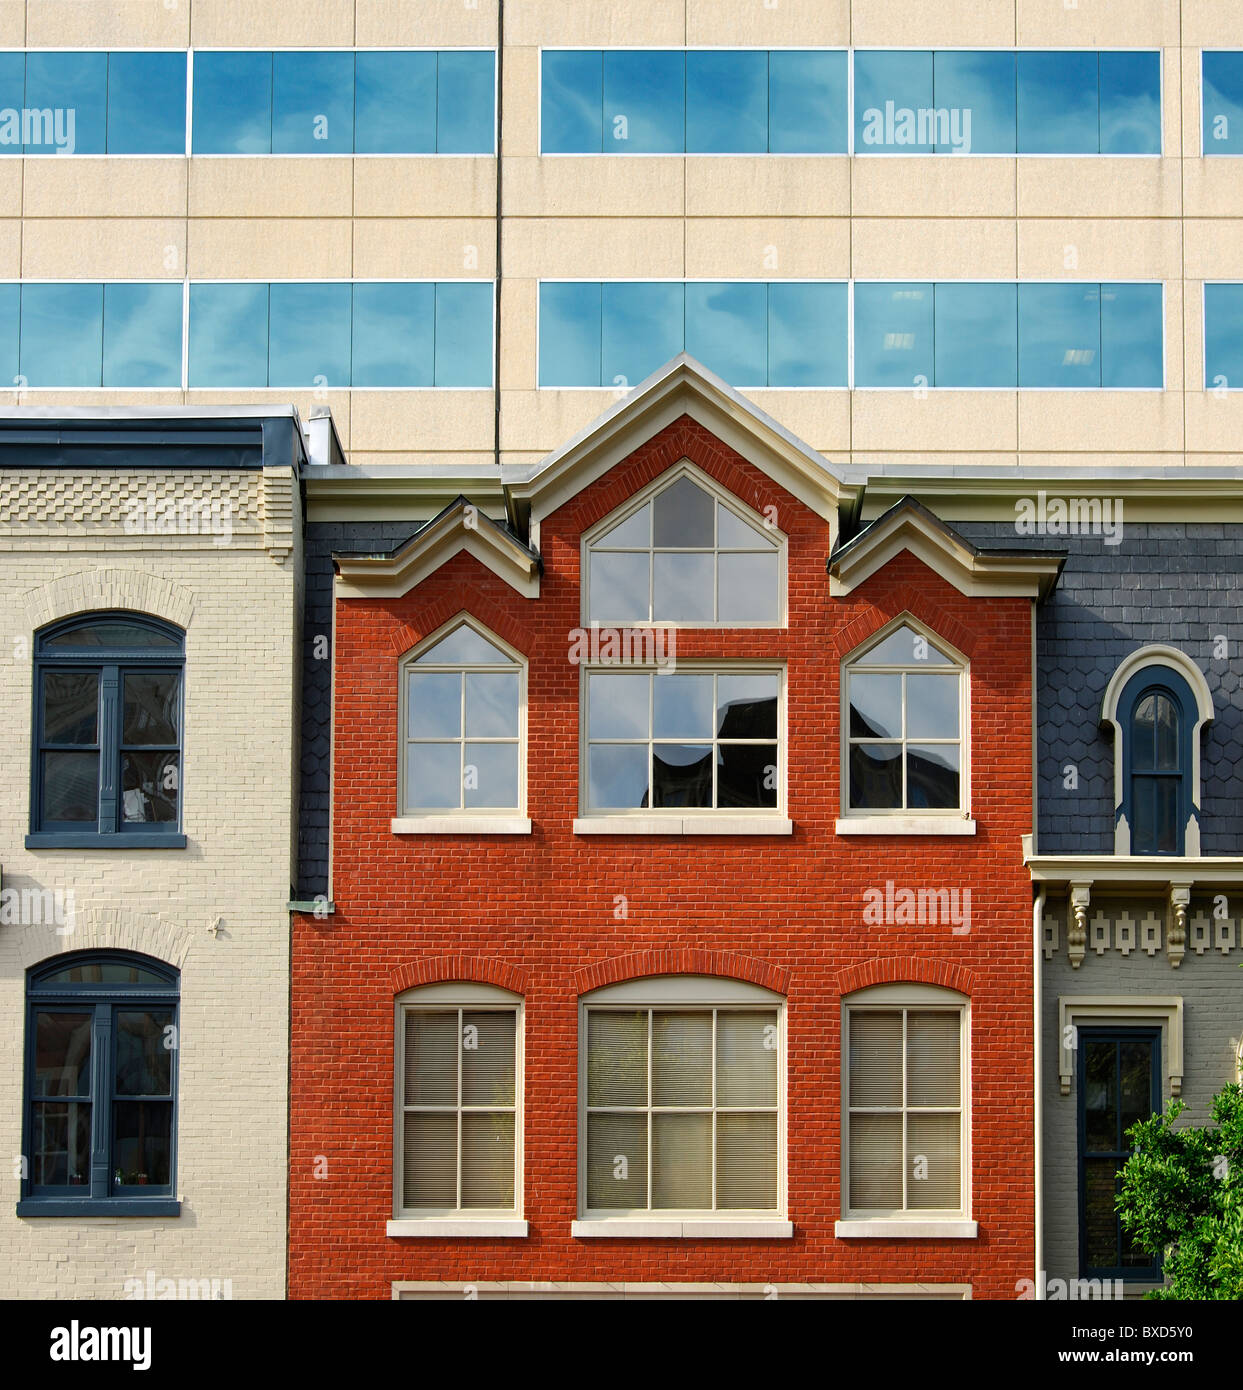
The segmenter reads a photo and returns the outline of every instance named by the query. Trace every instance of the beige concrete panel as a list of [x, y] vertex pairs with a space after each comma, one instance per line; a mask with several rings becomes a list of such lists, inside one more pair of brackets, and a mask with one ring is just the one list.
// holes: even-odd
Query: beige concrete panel
[[[188, 2], [169, 5], [160, 0], [28, 0], [26, 42], [29, 47], [96, 47], [117, 49], [128, 47], [186, 47], [189, 35], [190, 7]], [[20, 8], [10, 4], [5, 9]], [[0, 23], [6, 17], [0, 12]]]
[[1186, 447], [1190, 464], [1192, 452], [1220, 455], [1243, 455], [1243, 388], [1225, 392], [1190, 392], [1186, 397]]
[[351, 439], [353, 448], [364, 451], [389, 452], [408, 450], [415, 444], [419, 450], [463, 451], [492, 450], [494, 434], [494, 405], [491, 391], [430, 390], [382, 391], [356, 390], [352, 392]]
[[1131, 47], [1177, 45], [1179, 41], [1179, 6], [1171, 0], [1077, 0], [1073, 8], [1068, 7], [1066, 0], [1016, 0], [1017, 46], [1065, 47]]
[[[1187, 279], [1243, 279], [1243, 215], [1212, 220], [1188, 218], [1183, 224], [1185, 243], [1184, 267]], [[1243, 181], [1243, 168], [1236, 175]]]
[[771, 416], [803, 442], [838, 462], [843, 461], [849, 453], [851, 438], [851, 394], [845, 390], [752, 389], [744, 393], [758, 408]]
[[745, 217], [831, 217], [849, 215], [849, 159], [844, 156], [758, 156], [687, 158], [686, 163], [686, 216]]
[[853, 272], [856, 279], [904, 278], [918, 280], [1016, 277], [1015, 222], [1003, 219], [924, 218], [869, 218], [853, 222]]
[[355, 0], [355, 44], [359, 47], [495, 47], [497, 31], [497, 0], [475, 0], [470, 6], [462, 0]]
[[195, 279], [272, 279], [299, 278], [318, 279], [349, 278], [352, 272], [351, 223], [345, 219], [216, 219], [202, 218], [189, 221], [187, 262], [189, 275]]
[[585, 3], [581, 0], [509, 0], [505, 12], [505, 40], [507, 45], [592, 46], [683, 46], [685, 31], [685, 0], [626, 0], [625, 4]]
[[1182, 85], [1181, 69], [1184, 52], [1177, 48], [1167, 48], [1162, 51], [1161, 64], [1162, 96], [1162, 150], [1164, 155], [1171, 158], [1178, 157], [1183, 151], [1184, 110], [1180, 104], [1179, 95]]
[[281, 0], [277, 3], [257, 3], [253, 0], [191, 0], [191, 39], [195, 47], [263, 47], [267, 46], [306, 47], [352, 46], [354, 42], [354, 0]]
[[536, 389], [537, 381], [538, 285], [534, 279], [523, 280], [507, 276], [501, 283], [501, 299], [500, 382], [503, 391]]
[[21, 242], [22, 274], [28, 278], [56, 278], [90, 280], [121, 279], [167, 279], [179, 281], [184, 277], [186, 224], [184, 219], [26, 219]]
[[1115, 454], [1145, 451], [1178, 452], [1182, 447], [1183, 416], [1181, 391], [1021, 391], [1018, 396], [1020, 449], [1047, 452], [1073, 452], [1108, 440]]
[[682, 278], [684, 271], [682, 219], [633, 217], [628, 219], [546, 218], [506, 218], [502, 251], [505, 273], [520, 278]]
[[11, 47], [24, 47], [26, 30], [26, 0], [0, 0], [0, 45]]
[[647, 216], [682, 216], [685, 207], [683, 170], [686, 160], [681, 157], [605, 156], [558, 156], [505, 159], [503, 203], [507, 216], [578, 216], [629, 217], [639, 208]]
[[[474, 469], [483, 464], [492, 465], [495, 458], [494, 451], [490, 448], [485, 451], [470, 452], [460, 451], [430, 450], [423, 452], [380, 451], [376, 452], [352, 451], [350, 462], [363, 468], [377, 468], [387, 466], [420, 466], [426, 469], [429, 475], [441, 479], [454, 476], [467, 467]], [[412, 523], [411, 531], [415, 530], [418, 523]], [[469, 481], [465, 486], [469, 491]]]
[[1238, 157], [1217, 157], [1187, 159], [1184, 165], [1185, 217], [1243, 217], [1243, 161]]
[[848, 278], [850, 273], [850, 221], [845, 217], [831, 218], [694, 218], [685, 222], [686, 254], [686, 273], [689, 278]]
[[852, 162], [852, 209], [854, 216], [925, 217], [1009, 217], [1015, 215], [1015, 160], [1008, 158], [933, 156], [858, 156]]
[[357, 278], [369, 277], [407, 279], [493, 278], [495, 258], [495, 224], [494, 220], [435, 218], [366, 218], [353, 221], [353, 275]]
[[19, 278], [21, 274], [21, 245], [23, 229], [20, 220], [13, 218], [0, 219], [0, 278], [11, 279]]
[[353, 212], [356, 217], [448, 217], [467, 218], [492, 217], [495, 209], [495, 161], [493, 157], [417, 156], [360, 158], [353, 164]]
[[858, 466], [871, 468], [880, 465], [891, 466], [945, 469], [962, 466], [977, 468], [985, 476], [1003, 476], [1016, 467], [1016, 455], [1011, 452], [996, 453], [948, 450], [940, 453], [888, 450], [883, 452], [853, 451], [848, 461]]
[[1185, 48], [1180, 51], [1180, 65], [1182, 96], [1181, 106], [1182, 128], [1182, 155], [1188, 159], [1195, 159], [1201, 155], [1201, 49]]
[[21, 159], [0, 157], [0, 216], [21, 216], [23, 207], [23, 163]]
[[24, 165], [24, 212], [30, 217], [184, 217], [186, 209], [187, 165], [185, 158], [131, 159], [118, 157], [100, 158], [33, 158], [12, 163]]
[[856, 450], [926, 450], [932, 441], [942, 450], [1002, 452], [1017, 449], [1015, 393], [1010, 391], [930, 391], [921, 396], [905, 391], [858, 391], [852, 392], [852, 444]]
[[686, 40], [689, 45], [758, 47], [847, 46], [850, 41], [850, 0], [779, 0], [775, 3], [758, 0], [686, 0]]
[[1167, 219], [1025, 219], [1018, 221], [1018, 276], [1031, 279], [1169, 279], [1181, 276], [1181, 244], [1179, 222]]
[[501, 449], [537, 452], [541, 456], [555, 449], [610, 408], [623, 394], [609, 389], [594, 390], [506, 390], [501, 392]]
[[[1186, 297], [1184, 283], [1180, 277], [1164, 281], [1164, 376], [1166, 392], [1183, 392], [1185, 379], [1194, 382], [1202, 380], [1202, 368], [1197, 367], [1198, 375], [1191, 373], [1191, 362], [1184, 356], [1185, 322], [1184, 305]], [[1199, 294], [1197, 287], [1195, 298]]]
[[539, 154], [540, 123], [540, 57], [538, 49], [531, 47], [516, 48], [510, 47], [505, 50], [503, 68], [505, 120], [503, 134], [503, 155], [508, 156], [535, 156]]
[[1013, 0], [921, 0], [918, 5], [898, 5], [889, 0], [854, 0], [852, 11], [853, 42], [860, 46], [932, 47], [964, 47], [1009, 46], [1014, 45], [1015, 17]]
[[18, 393], [11, 390], [0, 392], [4, 404], [18, 404], [26, 406], [92, 406], [96, 405], [119, 406], [173, 406], [182, 404], [184, 394], [179, 390], [111, 390], [75, 388], [71, 390], [26, 389], [17, 400]]
[[1029, 157], [1018, 160], [1018, 215], [1028, 217], [1179, 217], [1181, 208], [1180, 161], [1172, 158], [1098, 157]]
[[1186, 46], [1200, 48], [1243, 48], [1243, 13], [1234, 5], [1217, 0], [1181, 0], [1182, 43]]
[[1204, 301], [1204, 287], [1202, 281], [1179, 282], [1181, 322], [1171, 328], [1167, 321], [1167, 358], [1181, 355], [1182, 360], [1179, 365], [1189, 398], [1195, 393], [1203, 391], [1205, 382]]
[[351, 417], [351, 393], [345, 390], [311, 391], [283, 389], [261, 389], [247, 390], [239, 388], [231, 391], [202, 389], [193, 389], [184, 393], [186, 404], [194, 406], [219, 405], [253, 405], [272, 407], [294, 404], [298, 410], [304, 427], [312, 409], [330, 407], [343, 447], [349, 448]]
[[198, 157], [189, 162], [189, 209], [191, 217], [349, 217], [352, 212], [352, 159], [321, 156], [294, 157], [257, 156], [253, 157]]

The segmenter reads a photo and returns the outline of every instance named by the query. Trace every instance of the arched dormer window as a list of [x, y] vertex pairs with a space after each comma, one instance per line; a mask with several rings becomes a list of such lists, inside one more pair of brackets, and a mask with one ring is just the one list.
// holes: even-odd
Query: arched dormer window
[[584, 535], [583, 543], [583, 623], [631, 625], [647, 623], [704, 627], [767, 627], [780, 625], [784, 616], [785, 536], [687, 461], [666, 472]]
[[1154, 646], [1135, 652], [1119, 666], [1106, 692], [1102, 722], [1113, 726], [1115, 735], [1115, 851], [1127, 855], [1199, 856], [1200, 850], [1199, 821], [1200, 774], [1199, 741], [1201, 728], [1212, 716], [1212, 702], [1205, 678], [1193, 661], [1174, 648]]

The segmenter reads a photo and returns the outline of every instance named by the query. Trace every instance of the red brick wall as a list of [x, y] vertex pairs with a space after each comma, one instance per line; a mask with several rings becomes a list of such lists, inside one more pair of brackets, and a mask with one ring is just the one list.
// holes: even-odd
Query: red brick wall
[[[1018, 599], [970, 599], [905, 553], [844, 600], [830, 599], [825, 564], [831, 541], [828, 525], [686, 417], [655, 437], [542, 524], [542, 597], [527, 601], [463, 553], [401, 599], [340, 601], [335, 651], [334, 917], [294, 919], [290, 1296], [389, 1298], [391, 1280], [626, 1280], [796, 1282], [970, 1282], [976, 1297], [1011, 1298], [1032, 1267], [1031, 896], [1019, 838], [1031, 828], [1031, 603]], [[579, 533], [684, 456], [756, 509], [775, 504], [777, 524], [789, 535], [788, 629], [678, 632], [678, 657], [775, 658], [787, 662], [790, 838], [574, 837], [570, 826], [577, 811], [579, 670], [568, 662], [569, 632], [579, 625]], [[788, 1207], [793, 1240], [576, 1240], [577, 994], [608, 981], [667, 971], [721, 972], [781, 989], [788, 997]], [[525, 1240], [396, 1240], [384, 1234], [393, 1207], [393, 995], [419, 982], [457, 978], [489, 980], [525, 994]], [[971, 1241], [836, 1241], [832, 1228], [840, 1213], [840, 1005], [842, 993], [884, 979], [945, 983], [971, 996], [972, 1212], [981, 1234]], [[974, 838], [839, 837], [839, 664], [841, 656], [906, 608], [970, 657]], [[396, 664], [401, 653], [464, 608], [529, 658], [528, 837], [396, 837], [389, 831], [397, 800]], [[864, 889], [897, 885], [972, 888], [971, 930], [863, 925]], [[616, 894], [628, 898], [628, 919], [614, 919]]]

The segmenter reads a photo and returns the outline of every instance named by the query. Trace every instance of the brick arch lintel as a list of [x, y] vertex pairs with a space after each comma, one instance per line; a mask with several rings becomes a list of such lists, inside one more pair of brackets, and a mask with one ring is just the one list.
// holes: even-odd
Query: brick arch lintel
[[465, 612], [517, 651], [526, 652], [529, 645], [529, 634], [522, 624], [469, 581], [463, 581], [449, 594], [419, 609], [417, 623], [398, 619], [387, 638], [394, 655], [403, 656], [442, 626], [460, 613]]
[[970, 997], [976, 991], [976, 978], [972, 971], [960, 965], [940, 960], [908, 956], [877, 958], [839, 971], [837, 977], [839, 994], [843, 996], [872, 985], [902, 983], [922, 983], [951, 989]]
[[768, 962], [736, 953], [687, 948], [644, 950], [600, 961], [576, 970], [571, 978], [575, 994], [581, 994], [608, 985], [632, 979], [662, 975], [691, 975], [727, 977], [752, 983], [784, 995], [788, 993], [790, 970]]
[[970, 658], [977, 644], [976, 633], [913, 585], [904, 584], [869, 595], [870, 607], [838, 630], [833, 639], [833, 645], [839, 657], [844, 659], [895, 618], [908, 614], [921, 621], [937, 635]]
[[189, 588], [148, 572], [119, 566], [81, 571], [66, 575], [27, 591], [23, 596], [26, 613], [32, 628], [39, 628], [51, 622], [92, 611], [121, 610], [147, 613], [172, 623], [184, 630], [189, 627], [195, 607], [194, 594]]
[[456, 981], [490, 984], [524, 996], [527, 991], [527, 973], [517, 967], [491, 957], [464, 955], [453, 955], [421, 959], [401, 965], [390, 973], [390, 980], [394, 995], [418, 986], [436, 983]]

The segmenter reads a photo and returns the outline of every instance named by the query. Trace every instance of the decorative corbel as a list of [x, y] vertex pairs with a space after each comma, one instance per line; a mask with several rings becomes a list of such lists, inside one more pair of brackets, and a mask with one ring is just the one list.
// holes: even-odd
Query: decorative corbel
[[1067, 927], [1067, 952], [1069, 961], [1073, 969], [1079, 969], [1085, 955], [1087, 939], [1087, 914], [1090, 903], [1091, 881], [1086, 882], [1072, 882], [1070, 886], [1070, 911]]
[[1167, 952], [1171, 966], [1175, 969], [1179, 968], [1186, 949], [1191, 887], [1189, 883], [1174, 882], [1170, 884], [1169, 907], [1169, 928], [1167, 936]]

